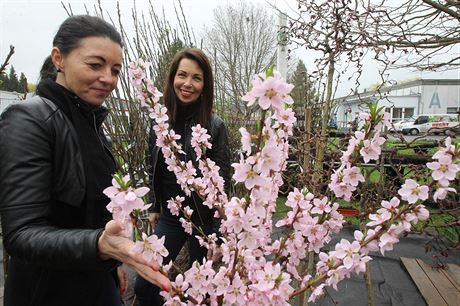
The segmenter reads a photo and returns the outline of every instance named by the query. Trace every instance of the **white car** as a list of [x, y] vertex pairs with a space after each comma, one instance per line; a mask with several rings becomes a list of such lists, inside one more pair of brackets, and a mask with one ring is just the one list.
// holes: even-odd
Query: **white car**
[[418, 115], [415, 121], [410, 124], [403, 127], [402, 132], [403, 134], [407, 134], [416, 135], [420, 133], [429, 133], [433, 134], [444, 133], [448, 134], [452, 132], [450, 131], [458, 128], [459, 124], [458, 116], [455, 114], [424, 114], [422, 115]]
[[393, 128], [390, 129], [390, 132], [402, 132], [402, 130], [408, 126], [412, 125], [415, 120], [412, 116], [411, 118], [410, 118], [393, 123]]

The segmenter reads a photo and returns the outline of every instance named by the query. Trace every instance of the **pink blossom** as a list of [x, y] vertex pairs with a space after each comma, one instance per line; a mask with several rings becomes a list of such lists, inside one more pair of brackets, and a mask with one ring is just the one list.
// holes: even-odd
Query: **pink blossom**
[[365, 139], [366, 135], [363, 131], [357, 130], [359, 131], [355, 131], [354, 136], [349, 141], [349, 145], [351, 145], [355, 146], [359, 144], [359, 143]]
[[364, 144], [360, 151], [361, 156], [362, 156], [365, 163], [367, 163], [371, 160], [378, 160], [381, 150], [378, 144], [369, 140], [364, 140], [363, 144]]
[[328, 198], [326, 197], [324, 197], [321, 199], [314, 198], [313, 203], [314, 206], [311, 211], [311, 213], [319, 214], [328, 213], [332, 210], [331, 206], [329, 205]]
[[372, 143], [373, 143], [379, 147], [380, 149], [380, 145], [381, 146], [385, 143], [386, 139], [385, 138], [380, 136], [380, 132], [378, 131], [377, 130], [372, 139]]
[[342, 179], [344, 183], [354, 186], [358, 186], [359, 182], [364, 182], [365, 180], [359, 168], [355, 166], [353, 167], [347, 168], [343, 170], [343, 179]]
[[379, 114], [381, 118], [381, 120], [377, 126], [376, 127], [377, 130], [380, 130], [382, 124], [387, 127], [390, 128], [392, 128], [391, 117], [390, 113], [384, 111], [384, 109], [382, 109]]
[[316, 287], [315, 287], [311, 293], [310, 298], [309, 296], [308, 302], [314, 302], [317, 298], [323, 294], [325, 284], [321, 284]]
[[434, 201], [437, 202], [438, 200], [442, 200], [445, 199], [448, 193], [448, 192], [452, 192], [456, 193], [456, 189], [451, 187], [445, 187], [439, 186], [436, 190], [433, 196]]
[[160, 135], [162, 138], [166, 136], [169, 132], [168, 131], [168, 124], [164, 123], [160, 123], [158, 124], [153, 126], [153, 129], [156, 135]]
[[389, 201], [382, 200], [381, 204], [383, 208], [384, 208], [393, 213], [397, 213], [398, 212], [397, 208], [398, 208], [400, 204], [400, 200], [396, 197], [394, 197]]
[[181, 170], [176, 172], [176, 176], [179, 183], [180, 184], [192, 184], [194, 181], [195, 176], [197, 172], [192, 162], [193, 161], [189, 161], [184, 164], [183, 163], [183, 168]]
[[122, 178], [122, 182], [123, 188], [114, 178], [112, 181], [112, 186], [108, 187], [104, 189], [103, 193], [108, 196], [111, 200], [106, 207], [112, 214], [113, 218], [123, 223], [129, 222], [131, 212], [135, 210], [145, 210], [149, 208], [151, 204], [146, 205], [142, 199], [142, 197], [148, 193], [149, 188], [145, 187], [141, 187], [136, 189], [130, 186], [131, 182], [129, 175]]
[[279, 73], [275, 72], [274, 75], [267, 78], [262, 75], [256, 76], [252, 82], [252, 90], [242, 97], [242, 100], [249, 102], [248, 105], [252, 105], [257, 99], [260, 107], [265, 110], [271, 107], [278, 110], [282, 108], [283, 103], [292, 104], [293, 101], [289, 94], [293, 87], [293, 85], [286, 83]]
[[439, 159], [444, 156], [444, 157], [453, 158], [451, 157], [455, 155], [455, 147], [452, 143], [451, 137], [447, 137], [445, 141], [445, 147], [438, 150], [432, 157], [434, 159]]
[[270, 171], [279, 171], [282, 159], [281, 152], [277, 146], [271, 145], [273, 146], [266, 145], [262, 150], [259, 158], [257, 164], [257, 168], [258, 172], [265, 176], [269, 176]]
[[153, 81], [149, 79], [145, 79], [145, 82], [146, 90], [149, 94], [149, 98], [153, 101], [151, 102], [158, 102], [159, 100], [163, 95], [154, 85]]
[[388, 211], [386, 210], [381, 213], [375, 214], [369, 214], [369, 219], [373, 221], [367, 223], [367, 226], [373, 226], [380, 225], [385, 222], [391, 218], [391, 213]]
[[391, 225], [389, 230], [382, 235], [379, 240], [379, 245], [380, 251], [384, 256], [384, 252], [388, 250], [392, 250], [395, 243], [399, 242], [398, 236], [402, 233], [403, 229], [393, 224], [394, 225]]
[[281, 269], [279, 264], [274, 265], [270, 264], [266, 264], [264, 270], [260, 270], [255, 272], [255, 277], [257, 281], [257, 284], [252, 285], [249, 287], [262, 291], [266, 291], [271, 290], [275, 287], [275, 283], [278, 277], [281, 273]]
[[119, 187], [114, 186], [110, 186], [104, 189], [103, 192], [106, 196], [110, 198], [114, 198], [120, 191], [120, 187], [116, 181], [114, 180], [112, 180], [112, 184], [115, 184]]
[[359, 242], [355, 241], [354, 240], [351, 244], [348, 240], [344, 239], [341, 239], [340, 243], [336, 244], [335, 249], [335, 256], [343, 260], [343, 265], [348, 269], [350, 269], [353, 265], [353, 260], [352, 258], [353, 254], [358, 253], [360, 249], [360, 245]]
[[184, 229], [184, 231], [190, 235], [192, 235], [193, 230], [192, 223], [183, 218], [180, 218], [179, 220], [181, 224]]
[[366, 237], [362, 232], [358, 231], [354, 231], [354, 237], [361, 245], [367, 238], [371, 238], [371, 239], [365, 246], [361, 247], [360, 252], [361, 254], [366, 255], [370, 252], [373, 251], [378, 251], [379, 249], [378, 242], [376, 239], [372, 239], [373, 238], [375, 238], [376, 232], [381, 228], [378, 226], [374, 229], [368, 229]]
[[363, 121], [370, 122], [371, 118], [371, 114], [367, 112], [360, 112], [359, 114], [359, 118], [363, 120]]
[[429, 217], [429, 211], [422, 205], [418, 205], [413, 211], [413, 212], [419, 220], [427, 220]]
[[226, 275], [228, 272], [226, 268], [227, 267], [220, 266], [219, 271], [215, 274], [213, 280], [212, 278], [212, 282], [215, 288], [213, 292], [217, 295], [221, 295], [225, 294], [230, 284], [230, 280], [229, 279]]
[[153, 260], [157, 261], [161, 265], [163, 261], [163, 257], [167, 257], [168, 253], [167, 249], [164, 246], [164, 241], [165, 237], [158, 239], [157, 235], [152, 235], [148, 237], [145, 233], [142, 233], [142, 240], [136, 242], [131, 250], [131, 253], [136, 254], [141, 253], [144, 259], [149, 262]]
[[123, 223], [127, 221], [129, 219], [129, 215], [131, 212], [126, 205], [122, 205], [124, 204], [123, 202], [119, 203], [115, 201], [110, 201], [108, 205], [106, 207], [107, 210], [112, 213], [112, 218], [119, 221]]
[[128, 70], [129, 76], [134, 80], [141, 80], [145, 78], [145, 69], [151, 64], [147, 62], [142, 61], [144, 60], [139, 59], [138, 61], [134, 62], [131, 63]]
[[212, 145], [209, 141], [209, 140], [211, 136], [207, 134], [207, 130], [204, 128], [202, 128], [200, 124], [197, 125], [193, 127], [192, 128], [192, 135], [191, 144], [195, 151], [196, 155], [196, 159], [198, 160], [201, 158], [202, 152], [202, 148], [212, 149]]
[[243, 127], [242, 126], [239, 130], [239, 131], [241, 134], [242, 149], [246, 154], [250, 154], [251, 152], [251, 136], [249, 132]]
[[181, 204], [185, 199], [184, 197], [176, 196], [176, 198], [174, 199], [167, 200], [167, 206], [169, 210], [170, 210], [172, 214], [178, 216], [179, 214], [179, 210], [181, 206]]
[[455, 179], [456, 178], [456, 174], [459, 170], [457, 166], [457, 165], [452, 163], [452, 158], [449, 156], [444, 155], [439, 157], [439, 161], [431, 162], [427, 163], [427, 167], [432, 170], [433, 170], [432, 175], [433, 179], [438, 181], [441, 180], [448, 180], [450, 181]]
[[289, 109], [282, 109], [275, 113], [275, 114], [273, 117], [278, 120], [280, 124], [282, 124], [286, 126], [291, 126], [295, 123], [297, 119], [296, 120], [295, 114], [291, 108], [287, 108]]
[[319, 252], [319, 260], [316, 265], [317, 269], [316, 268], [317, 272], [322, 273], [328, 272], [330, 268], [334, 267], [337, 261], [337, 259], [334, 255], [334, 254], [322, 252]]
[[265, 185], [265, 181], [260, 175], [254, 168], [251, 164], [251, 160], [249, 158], [246, 162], [243, 158], [239, 163], [233, 163], [232, 165], [235, 170], [233, 177], [236, 182], [244, 182], [245, 187], [248, 189], [252, 189], [255, 185], [261, 186]]
[[237, 274], [236, 274], [231, 284], [227, 289], [227, 294], [225, 295], [226, 301], [229, 305], [235, 304], [236, 305], [246, 305], [245, 299], [245, 295], [247, 288], [242, 281], [239, 275]]
[[332, 181], [329, 185], [329, 189], [330, 187], [331, 189], [338, 198], [343, 198], [347, 201], [349, 201], [352, 195], [352, 191], [356, 190], [356, 187], [347, 184], [342, 182], [336, 184], [332, 184]]
[[173, 284], [171, 285], [179, 292], [185, 292], [189, 287], [189, 283], [186, 281], [185, 280], [183, 275], [182, 274], [178, 274]]
[[167, 112], [167, 108], [164, 106], [160, 104], [155, 104], [152, 110], [151, 114], [151, 118], [155, 120], [157, 125], [163, 124], [167, 122], [168, 120]]
[[400, 189], [398, 190], [398, 194], [401, 195], [402, 199], [407, 201], [407, 202], [411, 204], [416, 202], [420, 199], [421, 200], [426, 200], [428, 197], [428, 192], [429, 188], [426, 186], [419, 186], [419, 184], [413, 180], [411, 179], [407, 179]]
[[259, 246], [259, 242], [263, 237], [263, 236], [262, 232], [255, 228], [249, 228], [251, 229], [246, 229], [238, 234], [238, 246], [241, 248], [255, 249]]

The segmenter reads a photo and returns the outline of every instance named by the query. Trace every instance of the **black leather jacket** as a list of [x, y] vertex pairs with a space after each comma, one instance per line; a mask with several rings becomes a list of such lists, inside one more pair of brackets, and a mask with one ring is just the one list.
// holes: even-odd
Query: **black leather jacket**
[[[223, 121], [219, 116], [213, 114], [207, 128], [208, 133], [211, 137], [212, 149], [206, 151], [206, 156], [215, 162], [220, 168], [219, 173], [225, 181], [225, 189], [228, 194], [230, 181], [230, 155], [228, 141], [228, 133]], [[159, 188], [160, 184], [155, 181], [155, 174], [160, 148], [156, 145], [156, 135], [151, 128], [149, 142], [149, 154], [151, 170], [149, 175], [151, 184], [150, 200], [152, 203], [151, 212], [169, 211], [166, 204], [167, 199], [160, 199], [155, 196], [160, 194]], [[201, 199], [194, 193], [192, 193], [192, 199], [195, 207], [190, 207], [195, 210], [192, 216], [192, 220], [198, 224], [202, 223], [205, 224], [212, 222], [214, 212], [203, 205]], [[185, 126], [185, 137], [183, 137], [183, 143], [190, 144], [192, 129], [190, 128], [196, 124], [192, 119], [183, 123]], [[185, 151], [187, 160], [192, 160], [197, 168], [196, 155], [191, 145], [187, 145], [183, 148]]]
[[77, 131], [69, 121], [68, 117], [50, 100], [36, 96], [29, 101], [12, 106], [3, 113], [0, 119], [0, 195], [1, 221], [4, 246], [11, 257], [4, 294], [9, 296], [4, 305], [101, 305], [98, 301], [102, 284], [109, 278], [113, 279], [112, 272], [117, 263], [111, 260], [102, 262], [98, 254], [97, 241], [103, 229], [85, 229], [77, 217], [84, 208], [85, 186], [85, 177], [80, 148], [76, 136]]

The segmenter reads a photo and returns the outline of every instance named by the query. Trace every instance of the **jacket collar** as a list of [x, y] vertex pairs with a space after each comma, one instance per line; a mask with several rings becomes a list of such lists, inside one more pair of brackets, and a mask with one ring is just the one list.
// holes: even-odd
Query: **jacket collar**
[[36, 91], [38, 95], [46, 98], [50, 100], [70, 118], [70, 109], [71, 105], [76, 106], [83, 114], [90, 117], [92, 112], [95, 115], [97, 128], [102, 124], [102, 123], [108, 114], [107, 108], [103, 106], [94, 106], [86, 102], [69, 90], [61, 85], [50, 79], [46, 79], [39, 82]]

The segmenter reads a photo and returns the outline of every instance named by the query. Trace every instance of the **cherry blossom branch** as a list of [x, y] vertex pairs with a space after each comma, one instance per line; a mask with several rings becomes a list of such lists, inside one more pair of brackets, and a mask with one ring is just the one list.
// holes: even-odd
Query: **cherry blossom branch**
[[[202, 176], [198, 178], [194, 163], [180, 162], [180, 155], [185, 153], [177, 142], [179, 138], [169, 126], [166, 108], [158, 103], [161, 94], [152, 86], [153, 82], [145, 77], [146, 63], [139, 61], [131, 66], [130, 72], [140, 100], [155, 121], [153, 128], [169, 169], [174, 172], [181, 187], [188, 196], [195, 191], [203, 200], [203, 204], [211, 208], [220, 207], [225, 210], [225, 217], [220, 228], [223, 242], [220, 247], [223, 255], [221, 264], [217, 270], [212, 269], [213, 262], [205, 259], [202, 263], [195, 262], [190, 270], [178, 275], [173, 283], [174, 291], [161, 293], [166, 301], [165, 305], [200, 304], [224, 305], [249, 305], [255, 302], [268, 305], [287, 305], [289, 299], [312, 287], [311, 302], [321, 295], [325, 286], [337, 287], [337, 283], [355, 273], [364, 271], [366, 263], [370, 261], [369, 252], [391, 250], [401, 234], [410, 230], [412, 224], [428, 218], [428, 212], [419, 202], [428, 199], [430, 186], [420, 186], [415, 180], [407, 179], [398, 191], [399, 196], [382, 202], [382, 207], [369, 216], [366, 233], [355, 231], [355, 238], [352, 242], [342, 239], [328, 254], [320, 251], [330, 240], [332, 234], [342, 230], [343, 217], [337, 212], [339, 206], [335, 201], [338, 197], [348, 201], [364, 179], [358, 166], [360, 160], [378, 160], [385, 138], [380, 135], [381, 126], [389, 124], [388, 115], [375, 105], [370, 105], [370, 112], [359, 115], [363, 123], [360, 130], [355, 132], [341, 158], [342, 164], [332, 175], [329, 187], [331, 196], [316, 196], [304, 190], [294, 189], [288, 196], [286, 206], [291, 208], [286, 217], [277, 222], [276, 226], [287, 228], [287, 234], [279, 240], [272, 240], [272, 218], [288, 152], [288, 139], [292, 134], [292, 128], [295, 118], [293, 111], [287, 105], [293, 103], [289, 94], [293, 86], [286, 83], [278, 73], [272, 71], [255, 76], [251, 89], [243, 98], [249, 106], [256, 105], [264, 117], [254, 138], [245, 128], [240, 128], [242, 148], [239, 162], [233, 164], [235, 171], [233, 178], [236, 183], [244, 185], [246, 192], [242, 198], [234, 197], [228, 200], [223, 188], [223, 182], [213, 161], [202, 157], [209, 147], [207, 131], [200, 126], [192, 128], [192, 143]], [[116, 218], [126, 221], [128, 230], [135, 223], [132, 219], [146, 206], [138, 201], [147, 189], [133, 189], [127, 181], [118, 179], [105, 193], [112, 199], [109, 209]], [[448, 138], [446, 146], [435, 154], [429, 168], [433, 170], [432, 176], [438, 187], [433, 197], [440, 199], [453, 190], [448, 184], [455, 180], [460, 169], [458, 165], [459, 149], [454, 147]], [[160, 261], [164, 255], [162, 241], [155, 236], [147, 237], [143, 233], [136, 243], [140, 252]], [[183, 213], [182, 224], [186, 231], [192, 233], [194, 228], [201, 232], [191, 221], [192, 209], [183, 206], [181, 197], [167, 201], [172, 213]], [[299, 270], [301, 261], [305, 258], [307, 250], [320, 253], [314, 277]], [[199, 242], [209, 249], [215, 248], [215, 237], [204, 235]], [[129, 211], [119, 203], [136, 202], [135, 209]], [[301, 282], [296, 291], [290, 286], [294, 279]], [[402, 200], [408, 205], [400, 205]]]

